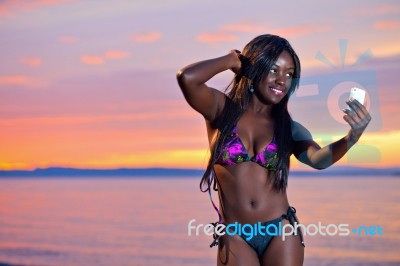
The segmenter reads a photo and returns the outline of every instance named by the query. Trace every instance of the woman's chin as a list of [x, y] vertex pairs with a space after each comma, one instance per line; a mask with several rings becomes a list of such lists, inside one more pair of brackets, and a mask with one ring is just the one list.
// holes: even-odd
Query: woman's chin
[[274, 95], [267, 97], [266, 98], [266, 102], [270, 103], [271, 104], [276, 105], [280, 103], [284, 98], [286, 94], [282, 94], [284, 95]]

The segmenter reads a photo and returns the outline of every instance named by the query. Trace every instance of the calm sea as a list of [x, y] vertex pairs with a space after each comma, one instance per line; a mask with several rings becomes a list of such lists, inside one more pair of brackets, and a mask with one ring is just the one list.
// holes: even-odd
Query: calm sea
[[[208, 195], [199, 191], [198, 186], [199, 180], [194, 178], [70, 178], [0, 179], [0, 262], [13, 265], [182, 265], [191, 266], [216, 265], [216, 248], [209, 249], [211, 238], [207, 236], [188, 236], [188, 222], [192, 219], [196, 219], [196, 223], [207, 223], [216, 220], [216, 215], [208, 199]], [[400, 265], [400, 178], [376, 177], [363, 178], [347, 177], [328, 177], [318, 178], [296, 177], [289, 180], [289, 201], [297, 210], [298, 216], [302, 224], [349, 224], [350, 229], [362, 226], [379, 226], [383, 228], [383, 235], [370, 236], [352, 234], [348, 236], [306, 236], [305, 265], [315, 266], [358, 265]]]

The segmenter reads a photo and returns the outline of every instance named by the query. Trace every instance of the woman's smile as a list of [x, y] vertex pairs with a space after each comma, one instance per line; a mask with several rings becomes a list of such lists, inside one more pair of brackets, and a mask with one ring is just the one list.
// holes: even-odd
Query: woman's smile
[[285, 93], [285, 89], [281, 87], [271, 87], [270, 85], [269, 89], [273, 91], [276, 95], [284, 95]]

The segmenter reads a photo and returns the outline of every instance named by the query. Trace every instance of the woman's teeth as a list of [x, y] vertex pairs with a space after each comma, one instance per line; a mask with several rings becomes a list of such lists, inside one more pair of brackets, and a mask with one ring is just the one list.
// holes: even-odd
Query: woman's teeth
[[275, 88], [271, 87], [271, 89], [274, 93], [279, 95], [283, 94], [283, 91]]

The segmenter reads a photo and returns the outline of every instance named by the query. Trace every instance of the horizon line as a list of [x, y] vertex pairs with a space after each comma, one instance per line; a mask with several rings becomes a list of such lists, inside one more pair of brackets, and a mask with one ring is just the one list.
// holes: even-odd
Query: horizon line
[[[137, 167], [120, 167], [110, 168], [84, 167], [62, 166], [50, 166], [42, 167], [38, 166], [40, 167], [30, 168], [0, 169], [0, 171], [24, 171], [29, 172], [37, 170], [58, 169], [64, 169], [85, 170], [89, 170], [108, 171], [125, 169], [128, 170], [151, 170], [155, 169], [164, 170], [194, 170], [205, 171], [205, 168], [188, 167], [167, 167], [159, 166]], [[393, 169], [400, 169], [400, 166], [390, 166], [378, 167], [368, 166], [346, 165], [333, 165], [329, 167], [321, 170], [320, 170], [309, 167], [302, 169], [290, 169], [290, 172], [294, 171], [295, 172], [302, 171], [300, 172], [311, 171], [309, 172], [318, 171], [323, 171], [341, 168], [366, 169], [380, 170]]]
[[[47, 168], [36, 168], [32, 170], [0, 170], [0, 177], [59, 177], [64, 176], [68, 177], [87, 176], [121, 176], [125, 177], [152, 176], [154, 177], [159, 176], [167, 177], [176, 176], [200, 176], [204, 174], [205, 170], [201, 169], [173, 168], [163, 168], [159, 167], [147, 168], [128, 168], [106, 169], [99, 169], [87, 168], [83, 169], [77, 168], [55, 167], [49, 167]], [[323, 171], [314, 169], [312, 170], [291, 170], [291, 176], [333, 176], [331, 175], [344, 176], [348, 175], [357, 176], [400, 176], [400, 167], [386, 168], [370, 168], [350, 166], [339, 166]]]

